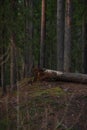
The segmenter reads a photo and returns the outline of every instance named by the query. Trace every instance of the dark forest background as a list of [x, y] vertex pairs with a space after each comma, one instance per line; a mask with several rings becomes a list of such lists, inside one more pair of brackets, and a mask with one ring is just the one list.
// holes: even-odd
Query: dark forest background
[[32, 68], [36, 67], [41, 68], [47, 68], [55, 70], [63, 71], [68, 72], [74, 72], [87, 73], [87, 0], [41, 0], [0, 0], [0, 80], [0, 86], [2, 86], [4, 94], [5, 92], [6, 94], [6, 88], [9, 83], [11, 88], [11, 89], [15, 89], [17, 85], [16, 86], [17, 81], [22, 80], [22, 79], [27, 77], [32, 76]]

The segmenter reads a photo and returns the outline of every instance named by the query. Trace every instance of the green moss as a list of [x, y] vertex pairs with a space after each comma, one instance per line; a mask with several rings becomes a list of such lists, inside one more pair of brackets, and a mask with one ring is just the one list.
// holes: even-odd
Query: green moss
[[51, 88], [47, 90], [50, 95], [54, 95], [59, 96], [65, 93], [64, 92], [60, 87], [53, 87], [55, 88]]
[[30, 95], [31, 97], [35, 97], [40, 96], [38, 97], [45, 95], [56, 96], [60, 96], [66, 93], [59, 87], [57, 87], [46, 89], [41, 89], [36, 87], [36, 89], [35, 87]]

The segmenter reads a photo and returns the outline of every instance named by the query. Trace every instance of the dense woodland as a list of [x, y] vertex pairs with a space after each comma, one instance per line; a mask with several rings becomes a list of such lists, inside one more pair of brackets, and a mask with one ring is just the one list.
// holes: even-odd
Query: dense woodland
[[0, 0], [0, 130], [87, 130], [87, 0]]
[[74, 73], [78, 72], [87, 74], [87, 0], [0, 0], [0, 85], [2, 88], [3, 93], [6, 93], [8, 84], [12, 90], [17, 88], [17, 81], [19, 81], [23, 79], [24, 78], [32, 76], [32, 68], [44, 68], [61, 71], [66, 72], [74, 72]]

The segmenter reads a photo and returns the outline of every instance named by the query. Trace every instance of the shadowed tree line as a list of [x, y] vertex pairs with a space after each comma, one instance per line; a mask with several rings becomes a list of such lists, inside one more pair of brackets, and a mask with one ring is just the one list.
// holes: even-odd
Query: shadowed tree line
[[79, 0], [81, 1], [76, 0], [70, 1], [72, 0], [46, 0], [37, 0], [39, 1], [31, 0], [1, 0], [0, 3], [0, 58], [0, 86], [2, 86], [3, 90], [3, 94], [7, 92], [6, 87], [9, 83], [11, 89], [17, 89], [17, 81], [22, 80], [22, 79], [27, 77], [32, 76], [32, 68], [36, 67], [41, 68], [46, 68], [53, 69], [66, 72], [76, 72], [87, 73], [87, 37], [86, 39], [87, 31], [87, 1], [85, 0]]

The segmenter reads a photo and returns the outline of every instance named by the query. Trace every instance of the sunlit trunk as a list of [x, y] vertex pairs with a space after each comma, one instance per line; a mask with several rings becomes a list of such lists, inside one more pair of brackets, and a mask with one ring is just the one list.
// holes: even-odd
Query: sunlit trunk
[[44, 0], [42, 0], [42, 6], [41, 19], [41, 35], [40, 48], [40, 67], [43, 68], [45, 64], [45, 43], [46, 29], [46, 1]]

